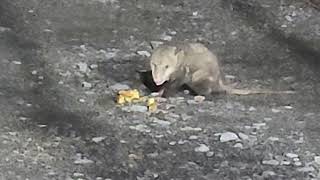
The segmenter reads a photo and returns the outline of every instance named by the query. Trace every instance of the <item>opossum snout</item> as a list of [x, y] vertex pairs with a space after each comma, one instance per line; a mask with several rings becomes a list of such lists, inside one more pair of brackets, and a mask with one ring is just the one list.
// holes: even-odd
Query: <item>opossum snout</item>
[[153, 79], [156, 85], [158, 85], [158, 86], [163, 84], [166, 80], [164, 79], [159, 78], [155, 77], [157, 78], [154, 77]]

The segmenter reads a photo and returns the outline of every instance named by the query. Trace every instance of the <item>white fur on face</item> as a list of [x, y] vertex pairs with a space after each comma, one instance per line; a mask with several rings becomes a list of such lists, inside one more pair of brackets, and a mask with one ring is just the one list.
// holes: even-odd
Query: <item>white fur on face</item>
[[161, 85], [165, 82], [169, 80], [171, 75], [175, 72], [176, 68], [177, 60], [177, 56], [171, 51], [165, 50], [167, 51], [165, 51], [160, 49], [155, 51], [151, 58], [150, 64], [152, 72], [153, 79], [154, 81], [157, 85]]

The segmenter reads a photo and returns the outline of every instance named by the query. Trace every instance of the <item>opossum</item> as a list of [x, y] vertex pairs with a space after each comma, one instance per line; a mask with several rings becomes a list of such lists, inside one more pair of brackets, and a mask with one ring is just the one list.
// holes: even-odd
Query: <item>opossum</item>
[[295, 91], [283, 91], [261, 90], [237, 89], [234, 88], [229, 85], [225, 85], [220, 68], [217, 56], [201, 43], [193, 42], [188, 42], [186, 43], [176, 43], [176, 45], [168, 44], [164, 44], [156, 48], [152, 53], [150, 60], [150, 66], [154, 83], [158, 86], [163, 86], [159, 92], [161, 96], [170, 96], [179, 89], [178, 88], [185, 84], [193, 90], [196, 94], [206, 96], [217, 93], [233, 94], [238, 95], [261, 94], [291, 94]]

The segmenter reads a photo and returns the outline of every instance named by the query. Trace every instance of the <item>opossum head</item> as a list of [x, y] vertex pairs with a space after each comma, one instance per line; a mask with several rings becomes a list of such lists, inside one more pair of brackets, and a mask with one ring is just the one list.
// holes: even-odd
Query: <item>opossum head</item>
[[154, 51], [151, 57], [150, 64], [152, 72], [153, 81], [154, 81], [157, 86], [161, 85], [172, 78], [172, 74], [177, 71], [178, 65], [178, 55], [180, 51], [175, 47], [168, 46], [170, 47], [160, 47], [154, 50]]

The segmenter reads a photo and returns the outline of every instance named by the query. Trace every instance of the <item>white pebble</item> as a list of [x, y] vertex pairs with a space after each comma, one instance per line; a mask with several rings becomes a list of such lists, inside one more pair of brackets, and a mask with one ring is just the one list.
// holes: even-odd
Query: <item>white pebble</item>
[[297, 166], [301, 166], [303, 164], [299, 161], [297, 161], [293, 163]]
[[79, 160], [75, 160], [74, 163], [75, 164], [88, 164], [95, 163], [91, 160], [87, 159], [77, 159]]
[[142, 56], [149, 57], [152, 55], [147, 51], [137, 51], [137, 55], [138, 54]]
[[21, 65], [23, 63], [20, 61], [12, 61], [13, 64], [17, 65]]
[[176, 141], [173, 141], [169, 142], [169, 145], [173, 145], [171, 146], [176, 145]]
[[199, 137], [195, 135], [191, 135], [189, 138], [189, 140], [197, 140], [198, 138]]
[[249, 111], [256, 111], [256, 107], [255, 109], [252, 105], [249, 109]]
[[117, 83], [115, 84], [111, 86], [110, 85], [110, 89], [115, 90], [113, 91], [126, 90], [131, 88], [127, 85], [125, 84], [124, 84]]
[[293, 107], [291, 106], [284, 106], [285, 109], [293, 109]]
[[293, 161], [297, 162], [301, 160], [300, 159], [296, 157], [292, 159], [294, 160]]
[[34, 69], [31, 73], [32, 75], [36, 75], [37, 73], [36, 69], [35, 71]]
[[308, 167], [304, 167], [296, 169], [301, 172], [312, 172], [316, 170], [312, 167], [310, 166]]
[[92, 140], [93, 142], [98, 143], [104, 140], [106, 137], [93, 137]]
[[240, 132], [239, 134], [238, 134], [241, 139], [244, 140], [248, 140], [249, 138], [249, 136], [245, 134]]
[[75, 177], [80, 177], [85, 175], [82, 173], [78, 173], [77, 172], [73, 173], [74, 178]]
[[191, 14], [194, 16], [198, 16], [198, 11], [196, 11]]
[[194, 99], [195, 102], [200, 103], [204, 101], [205, 99], [205, 97], [203, 96], [197, 95], [199, 96], [195, 96]]
[[275, 113], [277, 113], [282, 112], [280, 110], [272, 108], [272, 112]]
[[99, 67], [98, 66], [97, 64], [91, 64], [90, 67], [91, 69], [95, 69]]
[[292, 22], [293, 20], [293, 18], [291, 16], [287, 15], [285, 17], [287, 21]]
[[163, 34], [160, 38], [163, 40], [167, 41], [171, 41], [172, 40], [172, 36], [166, 35], [167, 34]]
[[80, 97], [79, 102], [80, 102], [84, 103], [85, 101], [85, 99], [81, 98]]
[[195, 152], [208, 152], [210, 150], [208, 146], [204, 144], [199, 144], [201, 145], [195, 148]]
[[286, 160], [282, 161], [281, 161], [280, 165], [286, 165], [286, 166], [291, 164], [291, 162]]
[[279, 138], [277, 137], [269, 137], [268, 140], [273, 141], [279, 141]]
[[214, 154], [214, 152], [210, 151], [206, 153], [207, 158], [208, 157], [212, 157]]
[[187, 127], [180, 128], [181, 131], [202, 131], [202, 128], [197, 127], [195, 128], [187, 126]]
[[145, 106], [139, 105], [133, 105], [129, 106], [126, 106], [122, 108], [122, 110], [130, 112], [141, 112], [141, 113], [149, 111], [147, 110], [149, 109]]
[[263, 159], [262, 164], [269, 165], [279, 165], [279, 162], [276, 160], [264, 160]]
[[244, 146], [240, 143], [236, 143], [233, 147], [242, 149], [243, 147]]
[[239, 139], [237, 135], [235, 133], [231, 132], [224, 132], [226, 133], [221, 133], [220, 140], [222, 142], [227, 142], [237, 140]]
[[291, 158], [298, 158], [298, 155], [293, 153], [286, 153], [286, 157]]
[[82, 82], [82, 87], [87, 88], [91, 88], [92, 87], [91, 83], [86, 82]]
[[81, 72], [86, 72], [88, 69], [88, 65], [85, 63], [81, 62], [77, 64], [78, 67]]
[[315, 156], [314, 159], [315, 162], [320, 165], [320, 156]]

